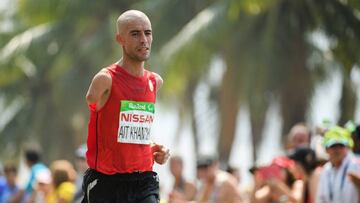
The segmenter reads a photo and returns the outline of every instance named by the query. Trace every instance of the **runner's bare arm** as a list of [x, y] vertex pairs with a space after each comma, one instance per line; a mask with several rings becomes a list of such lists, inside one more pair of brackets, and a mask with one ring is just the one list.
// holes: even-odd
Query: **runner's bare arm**
[[[86, 100], [89, 105], [92, 104], [98, 104], [104, 97], [106, 93], [110, 92], [112, 80], [110, 75], [107, 71], [103, 69], [95, 75], [91, 83], [86, 95]], [[103, 100], [102, 103], [105, 103]]]
[[163, 80], [159, 74], [155, 73], [154, 73], [156, 80], [156, 91], [157, 91], [161, 88], [163, 84]]

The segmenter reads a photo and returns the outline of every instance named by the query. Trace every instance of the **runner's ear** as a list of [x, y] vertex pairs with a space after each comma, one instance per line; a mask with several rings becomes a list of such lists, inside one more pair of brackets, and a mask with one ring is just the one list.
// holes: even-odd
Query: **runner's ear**
[[123, 40], [122, 36], [118, 33], [116, 35], [116, 41], [121, 45], [123, 45]]

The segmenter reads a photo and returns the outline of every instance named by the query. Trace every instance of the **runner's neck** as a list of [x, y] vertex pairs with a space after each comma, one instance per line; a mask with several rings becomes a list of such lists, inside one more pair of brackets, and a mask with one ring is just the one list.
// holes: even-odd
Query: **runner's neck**
[[144, 62], [139, 62], [137, 63], [123, 60], [123, 58], [121, 58], [116, 64], [118, 65], [132, 75], [138, 77], [142, 77], [144, 74]]

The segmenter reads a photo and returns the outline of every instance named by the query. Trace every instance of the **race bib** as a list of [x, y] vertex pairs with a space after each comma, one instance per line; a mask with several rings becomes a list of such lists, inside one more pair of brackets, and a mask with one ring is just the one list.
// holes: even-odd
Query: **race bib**
[[117, 141], [121, 143], [144, 144], [150, 144], [150, 137], [151, 127], [154, 119], [154, 115], [155, 109], [154, 103], [145, 102], [125, 101], [121, 101], [119, 120], [118, 138]]

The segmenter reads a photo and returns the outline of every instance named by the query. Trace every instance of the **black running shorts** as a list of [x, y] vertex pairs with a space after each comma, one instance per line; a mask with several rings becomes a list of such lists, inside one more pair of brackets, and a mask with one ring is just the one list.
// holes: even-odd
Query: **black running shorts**
[[103, 174], [92, 169], [88, 169], [85, 174], [83, 184], [84, 197], [81, 203], [159, 203], [159, 179], [157, 173], [153, 172], [139, 172], [128, 174], [119, 174], [109, 175]]

